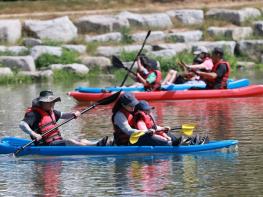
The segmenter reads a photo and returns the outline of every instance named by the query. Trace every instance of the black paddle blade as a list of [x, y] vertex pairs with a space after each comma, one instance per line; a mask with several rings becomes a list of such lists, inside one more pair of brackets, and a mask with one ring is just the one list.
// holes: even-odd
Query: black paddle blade
[[106, 105], [111, 103], [115, 101], [119, 96], [121, 92], [121, 90], [117, 92], [108, 97], [105, 98], [97, 102], [97, 105]]
[[113, 66], [117, 67], [118, 68], [126, 68], [120, 60], [120, 59], [113, 55], [112, 58], [112, 62]]

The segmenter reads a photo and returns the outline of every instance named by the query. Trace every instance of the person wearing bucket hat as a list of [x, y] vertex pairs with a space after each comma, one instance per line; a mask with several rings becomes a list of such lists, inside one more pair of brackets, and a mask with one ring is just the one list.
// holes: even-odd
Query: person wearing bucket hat
[[193, 64], [192, 65], [188, 65], [186, 64], [182, 61], [177, 62], [178, 65], [183, 69], [183, 73], [179, 73], [175, 70], [169, 70], [169, 71], [161, 85], [179, 84], [186, 83], [205, 83], [202, 81], [200, 81], [200, 77], [196, 75], [195, 76], [195, 71], [198, 70], [211, 71], [213, 66], [213, 63], [207, 48], [203, 46], [201, 46], [196, 49], [193, 53], [195, 56], [193, 60]]
[[63, 145], [79, 145], [77, 146], [86, 145], [106, 145], [108, 137], [105, 137], [101, 140], [97, 142], [93, 142], [85, 139], [80, 140], [68, 139], [63, 139], [60, 132], [58, 128], [51, 132], [45, 135], [42, 134], [56, 127], [58, 119], [68, 119], [74, 117], [76, 118], [80, 116], [80, 111], [73, 112], [75, 113], [69, 112], [67, 113], [58, 111], [54, 109], [55, 103], [61, 101], [61, 97], [54, 96], [53, 92], [49, 90], [45, 90], [40, 92], [39, 96], [32, 101], [32, 106], [28, 108], [23, 119], [19, 125], [22, 130], [26, 133], [29, 134], [32, 139], [36, 139], [35, 145], [50, 145], [54, 146]]
[[142, 64], [144, 68], [146, 68], [148, 72], [147, 75], [143, 76], [142, 76], [138, 71], [137, 76], [138, 81], [144, 85], [145, 90], [150, 91], [155, 91], [160, 90], [161, 86], [162, 75], [160, 70], [158, 70], [158, 62], [152, 59], [148, 58], [144, 58], [141, 60], [141, 64]]
[[[112, 120], [114, 131], [113, 136], [114, 134], [114, 144], [119, 145], [135, 145], [142, 146], [140, 145], [149, 146], [165, 146], [170, 145], [167, 140], [162, 139], [158, 138], [156, 138], [156, 136], [148, 134], [148, 129], [138, 129], [136, 128], [134, 116], [135, 108], [139, 102], [134, 96], [133, 94], [129, 92], [124, 92], [119, 98], [115, 104], [112, 110], [113, 114], [112, 116]], [[130, 136], [134, 133], [136, 133], [137, 132], [144, 132], [145, 134], [144, 136], [143, 134], [135, 144], [131, 144], [129, 141]]]
[[215, 47], [212, 52], [212, 56], [213, 66], [211, 71], [210, 72], [198, 71], [195, 73], [198, 74], [201, 78], [201, 79], [205, 81], [207, 85], [206, 88], [207, 89], [226, 89], [227, 87], [227, 81], [229, 77], [231, 69], [229, 62], [228, 62], [223, 59], [224, 55], [224, 52], [222, 48]]

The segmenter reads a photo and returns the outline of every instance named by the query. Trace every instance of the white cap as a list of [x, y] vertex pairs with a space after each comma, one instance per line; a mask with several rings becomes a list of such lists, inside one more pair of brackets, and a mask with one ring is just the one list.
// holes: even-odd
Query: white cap
[[200, 55], [198, 54], [204, 53], [208, 54], [208, 49], [206, 47], [202, 46], [198, 47], [193, 53], [195, 55]]

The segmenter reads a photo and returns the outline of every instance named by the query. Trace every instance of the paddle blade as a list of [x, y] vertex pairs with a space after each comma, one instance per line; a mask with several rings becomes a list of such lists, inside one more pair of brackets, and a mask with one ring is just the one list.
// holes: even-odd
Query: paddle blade
[[118, 68], [126, 68], [123, 64], [120, 59], [113, 55], [112, 58], [112, 62], [113, 66], [117, 67]]
[[188, 136], [192, 136], [194, 128], [195, 128], [195, 125], [193, 124], [183, 124], [182, 126], [182, 130], [181, 131], [184, 135]]
[[129, 142], [132, 144], [134, 144], [138, 142], [139, 138], [145, 134], [145, 132], [141, 131], [140, 132], [136, 132], [132, 133], [129, 139]]
[[121, 90], [117, 92], [108, 97], [105, 98], [99, 101], [98, 101], [96, 105], [106, 105], [111, 103], [115, 101], [119, 96], [121, 92]]

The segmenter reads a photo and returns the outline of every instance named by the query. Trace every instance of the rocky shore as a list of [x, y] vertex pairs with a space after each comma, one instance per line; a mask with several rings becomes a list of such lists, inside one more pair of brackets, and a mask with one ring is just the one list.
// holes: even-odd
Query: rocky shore
[[[250, 66], [254, 63], [263, 63], [263, 9], [249, 7], [238, 9], [221, 9], [214, 8], [206, 10], [198, 9], [185, 9], [169, 10], [157, 13], [139, 13], [124, 11], [115, 14], [83, 16], [73, 20], [66, 16], [61, 17], [48, 20], [40, 20], [0, 19], [0, 54], [0, 76], [10, 76], [15, 74], [44, 78], [52, 78], [54, 70], [69, 70], [76, 73], [83, 74], [87, 74], [91, 68], [97, 67], [103, 70], [111, 65], [110, 59], [112, 55], [120, 55], [121, 52], [136, 52], [139, 50], [148, 30], [153, 30], [144, 49], [149, 55], [169, 58], [183, 52], [190, 53], [198, 46], [204, 46], [211, 50], [215, 47], [222, 47], [231, 55], [241, 55], [248, 58], [249, 62], [241, 62], [242, 66]], [[36, 62], [44, 55], [48, 54], [58, 58], [62, 56], [65, 50], [78, 54], [78, 61], [70, 64], [53, 64], [43, 67], [36, 66]], [[92, 44], [96, 46], [93, 52], [87, 48]]]

